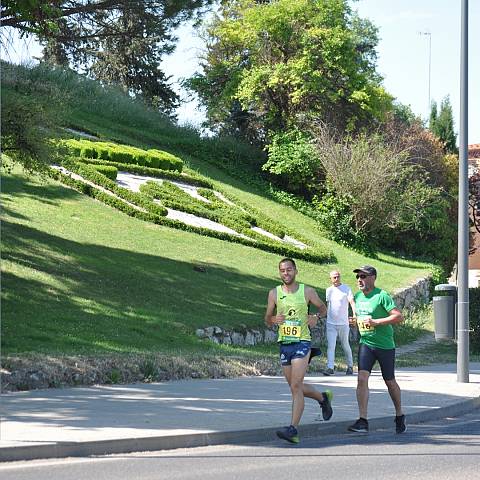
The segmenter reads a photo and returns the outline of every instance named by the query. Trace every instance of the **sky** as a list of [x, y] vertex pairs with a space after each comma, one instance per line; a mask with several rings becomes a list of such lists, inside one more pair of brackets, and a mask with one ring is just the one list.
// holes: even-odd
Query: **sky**
[[[456, 132], [459, 128], [460, 98], [460, 44], [461, 0], [360, 0], [350, 3], [361, 17], [370, 19], [379, 30], [377, 71], [383, 76], [385, 89], [403, 104], [410, 105], [414, 113], [426, 119], [429, 113], [429, 86], [431, 100], [439, 104], [448, 94], [453, 108]], [[480, 1], [469, 1], [469, 112], [468, 143], [480, 143], [480, 81], [480, 56], [477, 52], [480, 47], [480, 29], [474, 27], [480, 25]], [[198, 56], [202, 50], [203, 43], [193, 28], [188, 24], [181, 27], [177, 33], [179, 40], [176, 51], [164, 60], [161, 67], [170, 76], [175, 87], [183, 99], [187, 100], [187, 94], [181, 90], [180, 81], [192, 75], [198, 68]], [[195, 101], [186, 102], [177, 111], [179, 123], [200, 124], [205, 114]], [[34, 41], [15, 43], [15, 52], [10, 54], [11, 61], [26, 61], [33, 56], [40, 56], [40, 50]]]

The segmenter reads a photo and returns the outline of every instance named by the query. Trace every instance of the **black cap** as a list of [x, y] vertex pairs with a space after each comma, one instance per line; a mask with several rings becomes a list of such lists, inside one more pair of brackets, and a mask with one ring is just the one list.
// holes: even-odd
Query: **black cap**
[[370, 276], [377, 276], [377, 272], [375, 268], [373, 266], [369, 265], [365, 265], [353, 270], [354, 273], [364, 273]]

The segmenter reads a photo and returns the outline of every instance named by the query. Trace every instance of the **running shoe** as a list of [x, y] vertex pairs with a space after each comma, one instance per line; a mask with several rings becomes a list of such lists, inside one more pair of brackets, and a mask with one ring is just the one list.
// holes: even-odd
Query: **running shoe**
[[310, 355], [308, 363], [310, 364], [310, 363], [314, 357], [321, 355], [322, 353], [320, 349], [321, 348], [313, 347], [312, 347], [310, 351]]
[[402, 416], [397, 416], [395, 417], [396, 433], [399, 434], [403, 433], [407, 431], [407, 427], [405, 419], [405, 415], [400, 415]]
[[364, 433], [368, 433], [369, 428], [367, 420], [363, 418], [359, 418], [356, 422], [348, 427], [348, 431]]
[[319, 402], [322, 412], [322, 416], [324, 421], [329, 421], [333, 414], [333, 410], [331, 405], [331, 401], [333, 397], [333, 394], [331, 390], [327, 390], [324, 392], [322, 392], [323, 397], [323, 401]]
[[278, 437], [287, 441], [291, 443], [298, 444], [300, 440], [299, 439], [298, 432], [296, 428], [292, 425], [290, 425], [290, 426], [282, 428], [281, 430], [276, 431], [276, 433]]
[[328, 368], [324, 370], [323, 373], [326, 376], [334, 375], [334, 369], [330, 368]]
[[346, 371], [346, 375], [353, 375], [353, 369], [352, 367], [348, 367]]

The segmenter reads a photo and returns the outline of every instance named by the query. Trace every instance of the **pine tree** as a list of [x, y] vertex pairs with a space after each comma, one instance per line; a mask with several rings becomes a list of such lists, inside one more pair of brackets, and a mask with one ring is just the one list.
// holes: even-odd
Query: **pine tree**
[[445, 153], [458, 153], [458, 149], [456, 143], [457, 136], [454, 130], [454, 124], [452, 108], [449, 97], [447, 95], [442, 101], [440, 107], [440, 111], [437, 116], [437, 107], [435, 102], [432, 103], [432, 110], [430, 116], [430, 120], [429, 127], [433, 134], [434, 134], [443, 142]]

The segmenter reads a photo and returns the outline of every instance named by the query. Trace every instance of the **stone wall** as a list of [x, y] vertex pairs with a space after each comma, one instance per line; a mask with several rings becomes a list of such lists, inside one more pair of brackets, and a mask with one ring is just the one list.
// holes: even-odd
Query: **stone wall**
[[[266, 343], [275, 343], [277, 339], [277, 334], [275, 330], [266, 328], [249, 329], [244, 325], [235, 331], [224, 329], [217, 326], [212, 326], [195, 330], [197, 337], [210, 340], [215, 343], [230, 345], [249, 346]], [[403, 310], [413, 308], [417, 305], [421, 304], [428, 303], [430, 299], [430, 291], [431, 277], [417, 279], [413, 285], [408, 287], [397, 290], [392, 295], [398, 307]], [[325, 319], [321, 319], [316, 326], [312, 330], [312, 342], [315, 344], [322, 343], [325, 336]], [[358, 331], [355, 327], [350, 329], [350, 339], [355, 342], [358, 338]]]

